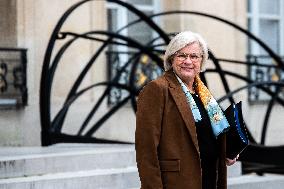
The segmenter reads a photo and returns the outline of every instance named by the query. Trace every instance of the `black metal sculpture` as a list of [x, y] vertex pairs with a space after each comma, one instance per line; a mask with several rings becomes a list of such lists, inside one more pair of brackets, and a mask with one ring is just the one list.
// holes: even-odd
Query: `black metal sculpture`
[[[215, 69], [209, 69], [201, 75], [203, 80], [206, 84], [206, 73], [217, 73], [220, 77], [226, 93], [223, 97], [218, 100], [220, 102], [229, 99], [230, 102], [234, 102], [233, 95], [242, 90], [251, 89], [253, 87], [266, 93], [271, 97], [268, 106], [263, 125], [261, 144], [257, 144], [250, 132], [248, 133], [252, 144], [247, 149], [240, 158], [244, 166], [243, 168], [244, 172], [265, 172], [284, 173], [284, 146], [277, 146], [269, 147], [264, 145], [268, 122], [273, 106], [276, 102], [284, 107], [284, 99], [279, 94], [283, 94], [284, 82], [281, 78], [281, 74], [284, 69], [284, 64], [279, 56], [272, 51], [269, 47], [258, 38], [248, 31], [233, 23], [218, 17], [198, 12], [186, 11], [171, 11], [147, 16], [129, 4], [118, 0], [108, 0], [108, 2], [115, 3], [126, 8], [140, 18], [130, 23], [116, 32], [102, 31], [92, 31], [82, 34], [74, 32], [64, 32], [60, 30], [68, 17], [78, 8], [84, 4], [95, 0], [84, 0], [72, 6], [72, 7], [65, 12], [58, 22], [52, 34], [45, 54], [42, 71], [40, 95], [40, 103], [42, 134], [42, 145], [45, 146], [60, 142], [101, 143], [128, 143], [126, 142], [94, 138], [93, 135], [103, 124], [106, 120], [112, 116], [117, 110], [130, 101], [134, 111], [136, 110], [136, 97], [141, 89], [149, 80], [153, 79], [162, 73], [162, 60], [163, 48], [169, 43], [171, 35], [162, 30], [153, 20], [153, 18], [167, 15], [180, 14], [187, 14], [200, 16], [215, 20], [228, 25], [234, 28], [259, 44], [277, 64], [275, 65], [263, 65], [250, 60], [242, 61], [222, 59], [215, 57], [212, 51], [210, 51], [210, 58], [215, 65]], [[101, 45], [86, 64], [83, 70], [78, 77], [70, 90], [62, 107], [57, 113], [55, 117], [51, 120], [51, 91], [56, 69], [60, 62], [62, 56], [74, 42], [79, 39], [83, 39], [96, 42], [101, 42]], [[94, 84], [83, 89], [78, 90], [85, 76], [100, 54], [110, 45], [128, 46], [137, 50], [128, 55], [129, 58], [125, 64], [117, 69], [114, 74], [109, 72], [110, 76], [108, 81]], [[87, 91], [99, 86], [106, 86], [105, 90], [86, 118], [82, 125], [78, 129], [77, 135], [69, 135], [62, 132], [62, 127], [70, 106], [82, 95]], [[249, 69], [254, 66], [270, 68], [275, 70], [279, 77], [277, 81], [255, 81], [249, 77], [245, 77], [237, 73], [222, 69], [220, 62], [225, 62], [241, 64], [246, 64]], [[158, 37], [144, 45], [129, 37], [120, 34], [124, 29], [132, 26], [140, 22], [144, 22], [156, 32]], [[111, 109], [88, 130], [86, 126], [89, 124], [92, 117], [97, 111], [103, 100], [111, 95], [112, 90], [118, 90], [114, 101], [108, 100], [111, 105]], [[233, 91], [231, 91], [225, 76], [231, 76], [246, 82], [246, 85]], [[109, 65], [115, 64], [119, 59], [116, 52], [107, 51]], [[54, 47], [56, 42], [67, 38], [68, 35], [68, 39], [57, 52], [54, 52]], [[122, 76], [126, 71], [128, 76], [125, 83], [119, 82]], [[126, 96], [121, 95], [121, 90], [125, 91]], [[143, 62], [145, 58], [149, 59], [147, 63]], [[156, 44], [157, 40], [162, 41], [160, 44]], [[51, 60], [52, 55], [55, 57]]]

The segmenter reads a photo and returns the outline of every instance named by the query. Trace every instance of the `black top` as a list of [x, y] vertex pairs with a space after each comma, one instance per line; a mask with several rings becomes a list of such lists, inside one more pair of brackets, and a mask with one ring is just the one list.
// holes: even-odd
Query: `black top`
[[217, 173], [216, 175], [217, 167], [217, 158], [218, 154], [217, 141], [213, 133], [211, 126], [210, 120], [208, 114], [201, 101], [195, 94], [192, 94], [193, 97], [199, 109], [202, 119], [201, 121], [195, 123], [196, 127], [198, 141], [201, 161], [202, 175], [202, 183], [203, 189], [216, 189], [216, 179]]

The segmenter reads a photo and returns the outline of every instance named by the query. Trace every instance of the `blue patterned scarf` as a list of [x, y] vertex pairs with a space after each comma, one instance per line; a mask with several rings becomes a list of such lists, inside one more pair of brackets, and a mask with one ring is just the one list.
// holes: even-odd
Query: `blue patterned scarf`
[[[211, 124], [212, 129], [216, 139], [218, 135], [225, 132], [229, 129], [230, 126], [225, 116], [217, 102], [213, 97], [207, 88], [201, 80], [199, 76], [195, 76], [195, 91], [202, 102], [209, 116]], [[194, 99], [186, 86], [180, 78], [176, 75], [177, 78], [187, 99], [187, 101], [192, 111], [195, 122], [198, 122], [202, 120], [202, 118], [198, 108]]]

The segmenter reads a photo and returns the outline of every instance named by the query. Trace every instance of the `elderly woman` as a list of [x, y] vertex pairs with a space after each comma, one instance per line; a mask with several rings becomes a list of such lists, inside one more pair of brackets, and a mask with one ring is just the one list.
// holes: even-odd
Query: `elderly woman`
[[207, 189], [226, 188], [226, 163], [229, 165], [233, 164], [237, 159], [232, 160], [225, 158], [225, 136], [220, 134], [226, 131], [229, 125], [221, 109], [209, 91], [199, 78], [199, 73], [203, 70], [208, 57], [208, 51], [207, 46], [204, 40], [199, 34], [188, 31], [180, 33], [173, 38], [167, 47], [164, 58], [164, 67], [165, 71], [164, 75], [155, 80], [148, 83], [142, 90], [139, 95], [137, 105], [136, 133], [135, 134], [136, 158], [142, 189]]

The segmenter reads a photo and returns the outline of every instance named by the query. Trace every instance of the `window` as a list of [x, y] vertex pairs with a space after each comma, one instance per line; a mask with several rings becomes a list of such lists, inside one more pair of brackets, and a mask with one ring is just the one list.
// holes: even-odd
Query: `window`
[[[284, 60], [284, 0], [247, 0], [248, 22], [248, 28], [250, 32], [251, 32], [259, 38], [273, 50], [277, 54]], [[284, 78], [284, 74], [281, 70], [274, 67], [275, 63], [263, 48], [256, 43], [249, 40], [248, 43], [248, 61], [256, 63], [265, 64], [272, 67], [257, 66], [253, 66], [249, 67], [248, 73], [250, 78], [254, 81], [262, 82], [265, 81], [278, 81]], [[265, 93], [254, 87], [254, 88], [249, 89], [249, 101], [252, 102], [265, 101], [272, 98]], [[280, 91], [280, 96], [284, 97], [284, 91]], [[275, 87], [270, 87], [271, 90], [275, 90]]]
[[[251, 32], [257, 36], [262, 40], [275, 52], [280, 55], [284, 55], [284, 0], [248, 0], [248, 27]], [[259, 46], [255, 43], [249, 42], [249, 53], [256, 55], [267, 55], [267, 53]]]
[[[119, 5], [111, 3], [110, 2], [107, 6], [108, 10], [108, 30], [111, 31], [115, 32], [119, 29], [125, 26], [129, 23], [139, 18], [134, 14], [123, 7]], [[121, 34], [126, 35], [134, 39], [143, 44], [145, 44], [153, 39], [155, 34], [149, 28], [145, 23], [140, 22], [140, 23], [133, 25], [130, 27], [122, 31]], [[159, 9], [158, 2], [157, 0], [124, 0], [124, 1], [133, 5], [138, 9], [147, 15], [150, 15], [155, 13]], [[114, 49], [117, 50], [119, 49]]]
[[[137, 51], [136, 49], [125, 46], [111, 45], [108, 50], [107, 54], [108, 70], [109, 80], [112, 80], [120, 69], [127, 64], [127, 63], [134, 55]], [[107, 4], [108, 12], [108, 31], [112, 31], [115, 32], [138, 18], [135, 14], [123, 7], [112, 3]], [[127, 36], [135, 40], [144, 45], [145, 45], [152, 41], [155, 37], [155, 33], [148, 25], [143, 22], [139, 23], [131, 26], [121, 31], [120, 34]], [[158, 5], [159, 1], [157, 0], [124, 0], [134, 6], [141, 11], [147, 15], [151, 15], [158, 11], [159, 7]], [[113, 88], [110, 92], [108, 102], [111, 106], [124, 99], [128, 94], [128, 93], [122, 90], [116, 89], [118, 88]], [[131, 66], [129, 64], [120, 76], [117, 81], [122, 84], [128, 83]], [[147, 63], [147, 56], [142, 58], [144, 64], [153, 69], [154, 64], [149, 61]], [[158, 77], [154, 72], [151, 77]], [[141, 78], [145, 79], [144, 74]], [[120, 41], [124, 43], [126, 41]], [[151, 78], [149, 79], [155, 79]], [[139, 83], [139, 81], [136, 82]]]

